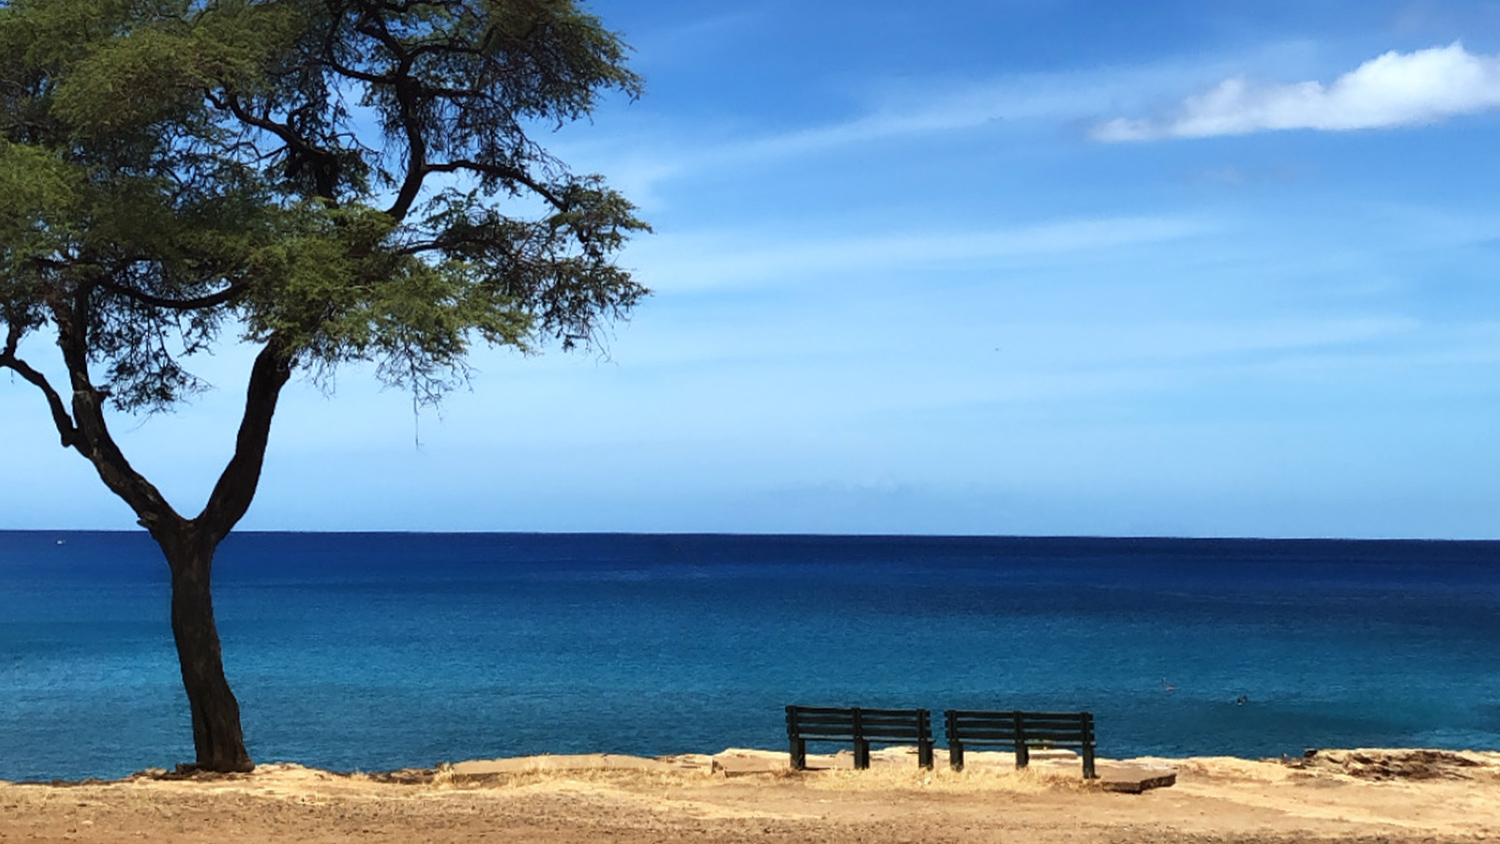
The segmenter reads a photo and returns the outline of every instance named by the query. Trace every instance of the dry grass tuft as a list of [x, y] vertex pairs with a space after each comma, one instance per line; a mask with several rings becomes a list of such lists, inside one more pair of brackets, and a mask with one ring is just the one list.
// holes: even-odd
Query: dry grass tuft
[[711, 780], [701, 772], [654, 771], [625, 769], [551, 769], [539, 767], [535, 769], [502, 773], [467, 775], [453, 773], [450, 765], [439, 768], [430, 783], [434, 788], [442, 790], [514, 789], [549, 790], [568, 786], [638, 788], [671, 788], [705, 784]]
[[456, 777], [453, 767], [450, 763], [440, 763], [433, 771], [430, 779], [428, 780], [428, 784], [436, 788], [446, 788], [454, 786]]

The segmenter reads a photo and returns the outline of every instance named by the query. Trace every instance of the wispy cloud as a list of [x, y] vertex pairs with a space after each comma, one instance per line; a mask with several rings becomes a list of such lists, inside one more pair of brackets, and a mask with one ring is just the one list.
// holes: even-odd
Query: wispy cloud
[[661, 235], [631, 247], [630, 258], [655, 288], [677, 290], [700, 289], [734, 285], [917, 265], [926, 267], [959, 261], [1013, 258], [1052, 254], [1080, 255], [1091, 251], [1180, 239], [1212, 232], [1217, 225], [1197, 219], [1146, 216], [1065, 220], [1026, 226], [951, 233], [887, 234], [758, 244], [706, 235]]
[[[879, 142], [927, 138], [1039, 118], [1076, 119], [1079, 114], [1097, 113], [1106, 95], [1095, 86], [1062, 77], [1027, 77], [950, 89], [934, 82], [930, 88], [908, 87], [873, 98], [882, 101], [863, 113], [842, 120], [745, 137], [710, 137], [691, 127], [673, 127], [670, 132], [651, 131], [630, 138], [625, 144], [606, 144], [604, 161], [592, 165], [612, 174], [612, 182], [651, 202], [657, 185], [662, 182], [706, 172], [799, 159]], [[599, 151], [581, 143], [563, 150], [565, 158], [596, 159]]]
[[1186, 99], [1176, 114], [1157, 119], [1118, 118], [1097, 125], [1091, 134], [1097, 141], [1120, 142], [1246, 134], [1263, 131], [1297, 129], [1336, 131], [1432, 124], [1453, 116], [1500, 108], [1500, 55], [1474, 55], [1456, 43], [1408, 53], [1387, 52], [1326, 85], [1316, 81], [1277, 85], [1257, 83], [1242, 76], [1227, 79], [1203, 94]]
[[864, 89], [845, 91], [847, 98], [860, 103], [849, 115], [770, 131], [740, 124], [726, 127], [713, 121], [661, 122], [648, 106], [631, 114], [634, 119], [601, 134], [595, 126], [580, 134], [569, 133], [553, 150], [580, 167], [610, 173], [611, 182], [648, 208], [667, 202], [658, 192], [665, 183], [706, 173], [814, 158], [878, 143], [928, 142], [974, 132], [1012, 132], [1043, 131], [1046, 143], [1056, 143], [1058, 126], [1072, 127], [1119, 107], [1131, 108], [1181, 84], [1184, 78], [1206, 83], [1241, 68], [1298, 64], [1309, 48], [1301, 42], [1288, 42], [1224, 58], [1167, 59], [1139, 67], [1100, 67], [1044, 73], [1008, 73], [977, 81], [941, 77], [871, 80]]

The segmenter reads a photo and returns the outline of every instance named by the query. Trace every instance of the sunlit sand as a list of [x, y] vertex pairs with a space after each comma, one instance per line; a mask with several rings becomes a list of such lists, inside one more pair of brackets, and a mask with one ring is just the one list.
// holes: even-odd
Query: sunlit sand
[[1322, 751], [1307, 758], [1256, 761], [1229, 757], [1100, 761], [1176, 772], [1175, 784], [1135, 794], [1114, 793], [1081, 778], [1076, 761], [1062, 753], [1017, 772], [1007, 754], [973, 754], [964, 772], [918, 769], [900, 749], [877, 753], [873, 769], [854, 772], [841, 756], [815, 757], [825, 767], [799, 774], [785, 769], [786, 753], [747, 750], [648, 759], [600, 754], [465, 762], [396, 772], [337, 774], [289, 764], [262, 764], [253, 774], [180, 777], [152, 770], [121, 781], [74, 784], [0, 784], [0, 840], [83, 841], [510, 841], [573, 842], [769, 841], [1160, 842], [1355, 840], [1388, 843], [1500, 840], [1500, 753], [1396, 750]]

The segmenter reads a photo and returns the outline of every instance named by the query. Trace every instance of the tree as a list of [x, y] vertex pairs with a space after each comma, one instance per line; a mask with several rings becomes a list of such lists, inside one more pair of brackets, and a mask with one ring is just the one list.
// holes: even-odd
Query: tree
[[[531, 349], [552, 337], [566, 348], [589, 343], [608, 320], [622, 316], [647, 292], [613, 261], [628, 235], [646, 229], [632, 205], [596, 176], [575, 176], [531, 136], [588, 115], [600, 96], [612, 90], [636, 97], [640, 80], [624, 66], [624, 43], [569, 0], [0, 0], [0, 311], [5, 333], [0, 365], [39, 390], [65, 447], [83, 456], [159, 544], [171, 571], [171, 620], [192, 722], [198, 769], [249, 771], [236, 700], [224, 676], [209, 584], [215, 549], [246, 512], [255, 494], [278, 396], [295, 372], [324, 377], [341, 364], [372, 360], [380, 377], [429, 402], [466, 377], [465, 358], [475, 343]], [[228, 338], [256, 345], [234, 451], [198, 516], [184, 517], [129, 463], [110, 432], [111, 414], [164, 412], [206, 386], [187, 369], [191, 357]], [[68, 383], [56, 386], [23, 356], [22, 342], [33, 335], [54, 336]]]

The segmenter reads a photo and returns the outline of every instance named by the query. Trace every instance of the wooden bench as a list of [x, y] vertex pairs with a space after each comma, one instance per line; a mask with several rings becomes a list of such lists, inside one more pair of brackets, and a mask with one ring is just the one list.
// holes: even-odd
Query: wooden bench
[[1028, 766], [1030, 747], [1053, 747], [1076, 748], [1081, 751], [1084, 778], [1095, 779], [1095, 732], [1092, 712], [1069, 713], [1005, 711], [947, 710], [945, 716], [950, 765], [955, 770], [962, 770], [966, 745], [1004, 745], [1014, 749], [1017, 769]]
[[806, 745], [807, 741], [852, 742], [854, 747], [854, 768], [865, 769], [870, 768], [870, 743], [915, 743], [918, 748], [918, 763], [923, 768], [933, 767], [933, 740], [928, 709], [893, 710], [889, 709], [811, 707], [790, 705], [785, 708], [792, 769], [806, 770]]

